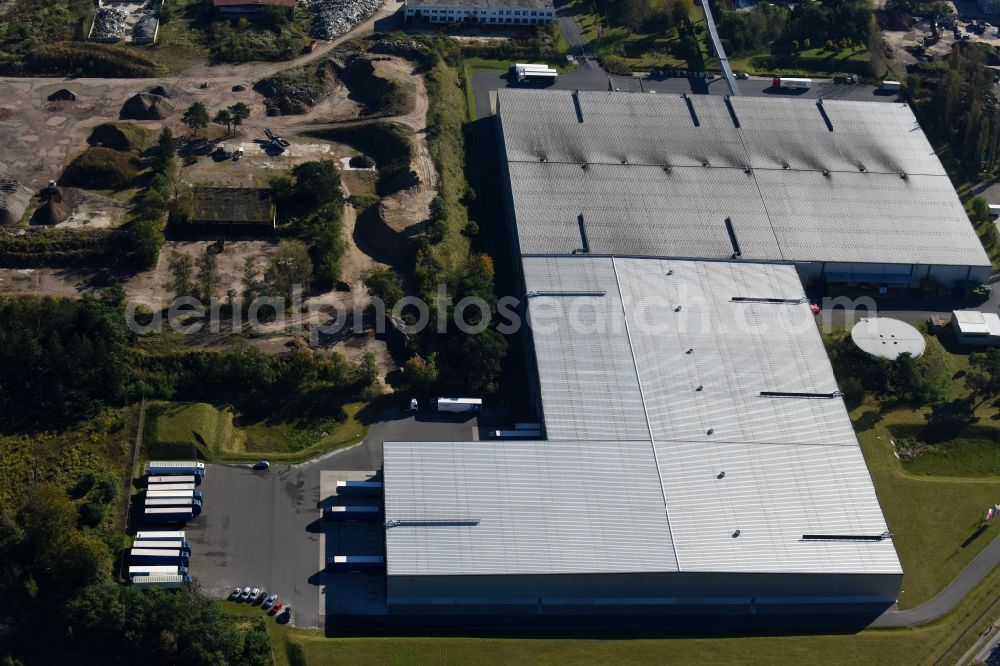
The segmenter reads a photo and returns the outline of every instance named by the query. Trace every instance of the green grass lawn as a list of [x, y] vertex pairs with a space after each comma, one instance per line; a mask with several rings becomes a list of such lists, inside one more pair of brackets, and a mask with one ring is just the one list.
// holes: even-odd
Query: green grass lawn
[[[774, 54], [766, 50], [755, 53], [739, 55], [728, 54], [733, 71], [740, 71], [755, 75], [777, 74], [811, 76], [809, 75], [827, 76], [836, 72], [849, 72], [865, 75], [869, 58], [868, 50], [864, 48], [857, 51], [849, 50], [839, 52], [816, 48], [801, 51], [795, 54]], [[717, 61], [712, 59], [712, 67], [718, 69]]]
[[[994, 617], [990, 612], [1000, 597], [1000, 570], [995, 570], [947, 616], [923, 627], [894, 630], [866, 630], [856, 634], [714, 638], [623, 638], [615, 637], [561, 638], [435, 638], [389, 637], [327, 638], [318, 630], [302, 630], [267, 621], [278, 666], [302, 664], [364, 663], [387, 664], [534, 664], [543, 665], [628, 663], [633, 664], [882, 664], [887, 663], [918, 664], [951, 663], [967, 649]], [[263, 614], [258, 608], [231, 602], [219, 602], [226, 613], [237, 618]]]
[[[1000, 477], [1000, 440], [997, 429], [988, 427], [983, 428], [971, 427], [961, 436], [941, 445], [933, 445], [909, 460], [904, 459], [902, 465], [907, 473], [919, 476], [988, 477]], [[913, 437], [913, 429], [888, 428], [898, 444], [900, 437]]]
[[[582, 33], [600, 57], [612, 56], [621, 59], [630, 69], [643, 70], [658, 68], [668, 68], [687, 69], [688, 62], [672, 54], [670, 50], [679, 39], [676, 30], [672, 28], [664, 32], [650, 33], [632, 32], [621, 26], [612, 25], [607, 18], [597, 11], [594, 4], [587, 0], [573, 0], [567, 4], [567, 8], [573, 15]], [[693, 3], [689, 13], [690, 20], [697, 25], [704, 25], [704, 12], [697, 4]], [[701, 42], [703, 55], [707, 56], [707, 36]]]
[[[869, 395], [851, 414], [885, 516], [904, 570], [900, 608], [914, 607], [933, 597], [984, 547], [1000, 533], [1000, 523], [982, 524], [981, 519], [987, 507], [1000, 500], [1000, 478], [996, 461], [1000, 430], [997, 407], [987, 404], [978, 406], [974, 414], [978, 421], [944, 442], [936, 443], [904, 463], [897, 456], [897, 448], [903, 449], [904, 438], [918, 438], [923, 433], [932, 407], [912, 409], [887, 406]], [[967, 397], [962, 373], [969, 368], [967, 353], [951, 348], [948, 328], [938, 336], [925, 334], [928, 355], [940, 355], [951, 378], [945, 403]], [[848, 334], [846, 327], [838, 326], [823, 335], [830, 346]]]
[[362, 412], [367, 403], [350, 403], [342, 405], [343, 414], [339, 413], [339, 403], [322, 400], [300, 401], [276, 407], [272, 414], [237, 418], [231, 411], [220, 409], [206, 403], [184, 403], [156, 402], [148, 406], [144, 446], [146, 455], [151, 458], [192, 458], [218, 462], [245, 462], [265, 457], [275, 462], [299, 462], [361, 441], [367, 431]]

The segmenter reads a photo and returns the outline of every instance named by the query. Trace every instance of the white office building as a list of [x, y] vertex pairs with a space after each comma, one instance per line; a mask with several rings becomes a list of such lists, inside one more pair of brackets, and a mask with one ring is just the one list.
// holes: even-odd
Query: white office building
[[552, 0], [406, 0], [405, 5], [406, 21], [427, 21], [433, 23], [450, 23], [473, 22], [492, 25], [537, 25], [550, 23], [554, 20], [555, 12]]

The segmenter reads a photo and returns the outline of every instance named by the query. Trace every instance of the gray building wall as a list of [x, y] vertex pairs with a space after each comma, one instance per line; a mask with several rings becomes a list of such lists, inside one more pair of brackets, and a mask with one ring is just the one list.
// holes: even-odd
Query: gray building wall
[[390, 612], [407, 613], [421, 607], [452, 613], [456, 607], [483, 608], [495, 613], [498, 607], [512, 613], [539, 611], [549, 614], [564, 612], [571, 613], [597, 608], [619, 611], [630, 608], [668, 608], [710, 607], [719, 610], [774, 606], [806, 606], [827, 609], [831, 606], [868, 604], [891, 605], [898, 597], [902, 574], [774, 574], [671, 572], [642, 574], [505, 575], [485, 576], [387, 576], [387, 600]]
[[808, 286], [824, 279], [830, 282], [851, 284], [865, 282], [877, 285], [919, 287], [924, 281], [931, 279], [948, 288], [954, 288], [966, 282], [987, 283], [992, 273], [992, 268], [984, 266], [980, 267], [912, 264], [882, 264], [827, 262], [801, 262], [795, 264], [804, 285]]

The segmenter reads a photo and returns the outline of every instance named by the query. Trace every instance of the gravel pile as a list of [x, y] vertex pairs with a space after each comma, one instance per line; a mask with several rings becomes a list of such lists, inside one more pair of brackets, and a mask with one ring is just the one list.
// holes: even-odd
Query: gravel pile
[[367, 19], [379, 9], [382, 4], [382, 0], [304, 0], [305, 6], [314, 14], [315, 20], [312, 29], [312, 37], [324, 39], [329, 39], [346, 33], [359, 24]]
[[92, 34], [92, 38], [99, 41], [112, 42], [124, 40], [126, 33], [128, 12], [122, 9], [114, 7], [101, 7], [96, 14]]
[[428, 50], [423, 44], [414, 40], [405, 40], [383, 39], [374, 43], [369, 47], [368, 52], [375, 53], [393, 55], [412, 60], [417, 59], [427, 54]]

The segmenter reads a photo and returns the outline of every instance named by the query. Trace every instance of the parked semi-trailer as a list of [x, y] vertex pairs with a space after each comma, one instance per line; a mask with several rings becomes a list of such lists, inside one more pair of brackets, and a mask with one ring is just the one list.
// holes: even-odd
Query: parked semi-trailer
[[146, 523], [179, 523], [186, 522], [193, 519], [195, 515], [192, 508], [176, 507], [145, 507], [143, 516]]
[[171, 484], [161, 483], [147, 486], [147, 491], [196, 491], [196, 485], [192, 483], [175, 483]]
[[138, 575], [184, 575], [188, 573], [188, 567], [185, 565], [149, 565], [142, 564], [138, 565], [129, 565], [129, 578]]
[[132, 545], [132, 549], [159, 550], [178, 550], [190, 556], [191, 550], [189, 543], [185, 540], [163, 540], [159, 541], [145, 540], [135, 540]]
[[335, 572], [360, 572], [379, 571], [384, 569], [384, 559], [382, 556], [364, 555], [336, 555], [327, 559], [327, 570]]
[[156, 498], [181, 499], [192, 500], [196, 499], [203, 500], [203, 495], [201, 491], [184, 489], [183, 490], [159, 489], [154, 486], [148, 489], [145, 494], [147, 499]]
[[437, 398], [436, 403], [437, 411], [444, 412], [454, 412], [458, 413], [467, 412], [480, 412], [482, 408], [482, 400], [477, 398], [459, 398]]
[[383, 483], [378, 481], [360, 481], [342, 480], [336, 482], [336, 491], [338, 495], [381, 495], [383, 488]]
[[334, 506], [323, 509], [323, 520], [343, 521], [374, 520], [380, 517], [380, 507], [376, 506]]
[[205, 463], [194, 461], [150, 461], [148, 468], [148, 473], [150, 476], [181, 475], [204, 475], [206, 470]]
[[776, 88], [783, 87], [789, 89], [809, 89], [812, 84], [812, 80], [808, 78], [799, 78], [774, 76], [772, 80], [772, 86]]
[[172, 550], [162, 549], [140, 549], [133, 546], [129, 555], [129, 562], [133, 565], [182, 565], [187, 566], [190, 552], [177, 549]]
[[202, 475], [191, 474], [193, 475], [155, 475], [147, 476], [147, 485], [170, 483], [168, 484], [185, 483], [200, 484], [202, 480]]
[[158, 587], [166, 589], [178, 589], [182, 584], [191, 582], [191, 577], [187, 575], [169, 575], [157, 574], [155, 575], [136, 575], [131, 578], [132, 584], [141, 587]]
[[178, 539], [185, 540], [186, 545], [186, 533], [182, 530], [178, 531], [158, 530], [137, 531], [135, 538], [137, 540], [173, 540]]
[[517, 63], [510, 66], [510, 72], [517, 82], [524, 83], [530, 82], [541, 83], [550, 83], [556, 80], [558, 73], [555, 69], [543, 64], [533, 64]]

